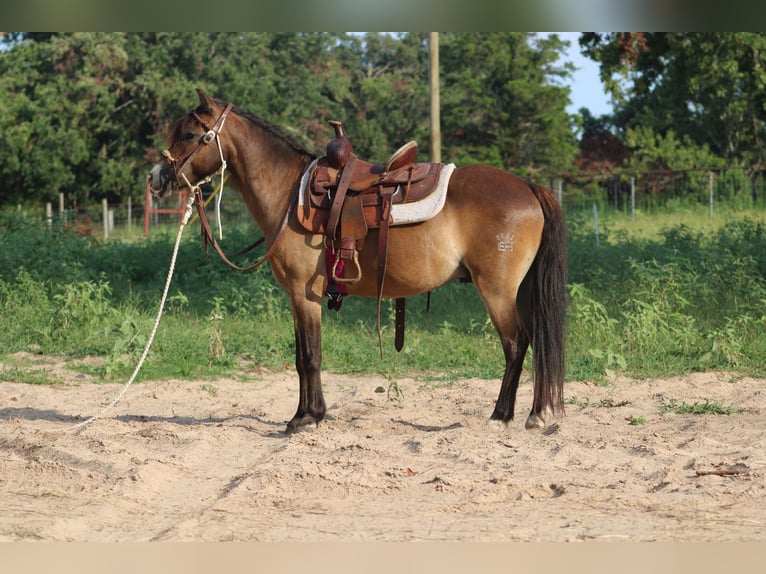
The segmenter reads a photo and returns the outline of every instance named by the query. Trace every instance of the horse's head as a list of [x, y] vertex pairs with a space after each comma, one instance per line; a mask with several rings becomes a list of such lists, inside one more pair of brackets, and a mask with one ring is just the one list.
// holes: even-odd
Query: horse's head
[[226, 166], [219, 136], [232, 106], [221, 104], [198, 88], [199, 106], [178, 120], [171, 129], [168, 138], [168, 148], [162, 152], [163, 159], [152, 167], [148, 175], [147, 185], [154, 196], [164, 197], [180, 189], [198, 186], [206, 182]]

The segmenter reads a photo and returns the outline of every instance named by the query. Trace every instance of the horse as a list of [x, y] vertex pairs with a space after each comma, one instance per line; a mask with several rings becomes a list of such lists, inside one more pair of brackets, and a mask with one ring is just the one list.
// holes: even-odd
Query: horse
[[[377, 229], [369, 229], [369, 237], [359, 253], [359, 280], [346, 286], [350, 296], [396, 299], [427, 293], [450, 281], [460, 280], [473, 283], [498, 334], [506, 363], [497, 401], [487, 424], [504, 429], [513, 420], [517, 390], [525, 356], [531, 345], [534, 369], [532, 406], [524, 426], [528, 429], [545, 428], [551, 418], [563, 415], [563, 397], [567, 261], [565, 221], [561, 207], [549, 190], [492, 165], [472, 164], [455, 168], [450, 178], [443, 207], [437, 214], [421, 223], [390, 227], [382, 293], [378, 293], [376, 282]], [[322, 353], [321, 330], [323, 300], [328, 290], [327, 237], [311, 232], [299, 223], [295, 208], [305, 172], [318, 157], [282, 129], [252, 113], [197, 89], [198, 106], [175, 121], [167, 136], [167, 148], [148, 174], [147, 187], [159, 198], [185, 188], [198, 191], [201, 185], [228, 170], [230, 184], [239, 190], [250, 213], [263, 234], [268, 249], [260, 262], [268, 259], [274, 279], [289, 294], [295, 334], [295, 365], [299, 381], [298, 405], [294, 417], [287, 423], [286, 432], [316, 428], [327, 414], [321, 379]]]

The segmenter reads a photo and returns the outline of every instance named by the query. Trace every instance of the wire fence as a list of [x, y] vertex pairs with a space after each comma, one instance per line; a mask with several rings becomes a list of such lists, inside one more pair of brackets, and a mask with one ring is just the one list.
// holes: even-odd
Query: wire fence
[[549, 184], [561, 201], [566, 211], [589, 209], [595, 204], [601, 212], [620, 211], [633, 215], [637, 212], [651, 213], [656, 210], [666, 210], [671, 206], [682, 204], [701, 204], [707, 206], [712, 216], [716, 204], [745, 209], [766, 206], [766, 182], [761, 171], [748, 170], [738, 168], [722, 170], [703, 169], [675, 170], [660, 170], [597, 175], [570, 175], [551, 179]]

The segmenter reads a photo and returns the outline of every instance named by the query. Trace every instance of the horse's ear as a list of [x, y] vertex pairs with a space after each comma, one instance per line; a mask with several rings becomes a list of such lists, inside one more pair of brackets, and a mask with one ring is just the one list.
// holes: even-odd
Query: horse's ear
[[209, 110], [213, 110], [216, 102], [201, 89], [198, 88], [196, 89], [200, 104], [200, 106]]

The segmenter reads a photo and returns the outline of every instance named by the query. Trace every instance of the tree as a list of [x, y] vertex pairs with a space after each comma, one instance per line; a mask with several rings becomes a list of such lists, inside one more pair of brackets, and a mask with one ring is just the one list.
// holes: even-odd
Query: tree
[[443, 34], [440, 41], [443, 83], [442, 92], [442, 131], [444, 138], [444, 156], [459, 162], [485, 162], [531, 175], [543, 171], [555, 173], [571, 165], [576, 149], [572, 120], [565, 110], [569, 100], [568, 89], [555, 83], [570, 76], [571, 66], [556, 67], [555, 63], [566, 44], [555, 35], [545, 38], [536, 38], [529, 33], [497, 33]]
[[[106, 198], [112, 201], [143, 200], [146, 168], [158, 160], [168, 126], [196, 104], [195, 87], [238, 105], [285, 129], [320, 154], [333, 133], [326, 121], [332, 119], [344, 122], [358, 156], [381, 162], [410, 138], [419, 140], [422, 160], [428, 156], [428, 53], [425, 33], [351, 35], [342, 33], [83, 33], [10, 33], [1, 39], [4, 49], [0, 51], [0, 141], [4, 155], [0, 167], [0, 204], [52, 201], [62, 192], [82, 206]], [[570, 72], [555, 65], [564, 44], [555, 36], [546, 39], [519, 33], [473, 34], [444, 34], [442, 52], [444, 158], [457, 163], [484, 161], [528, 175], [556, 172], [569, 165], [575, 151], [572, 118], [565, 112], [569, 89], [556, 83]]]
[[97, 182], [105, 178], [119, 187], [119, 180], [126, 175], [126, 164], [113, 143], [115, 128], [112, 115], [119, 111], [124, 90], [123, 72], [127, 64], [127, 55], [124, 49], [124, 36], [111, 34], [71, 34], [50, 36], [50, 41], [21, 41], [10, 50], [0, 53], [0, 90], [4, 95], [3, 107], [0, 111], [0, 145], [4, 150], [4, 161], [0, 166], [2, 200], [22, 201], [28, 195], [38, 195], [51, 201], [61, 191], [73, 192], [75, 199], [86, 200]]
[[629, 129], [650, 129], [662, 138], [672, 130], [683, 143], [685, 138], [699, 148], [706, 146], [729, 165], [763, 169], [766, 156], [766, 33], [682, 33], [584, 33], [579, 41], [584, 53], [600, 63], [602, 79], [618, 103], [614, 122], [623, 133]]
[[582, 108], [580, 112], [582, 119], [582, 135], [580, 141], [580, 153], [573, 163], [578, 171], [590, 173], [594, 175], [612, 175], [620, 168], [624, 167], [626, 161], [630, 156], [630, 150], [613, 132], [613, 128], [609, 116], [594, 117], [587, 108]]
[[419, 142], [421, 158], [429, 157], [428, 124], [428, 54], [425, 42], [425, 35], [421, 33], [410, 33], [395, 37], [387, 34], [369, 33], [364, 36], [363, 50], [360, 54], [360, 66], [352, 79], [348, 113], [349, 131], [357, 153], [364, 153], [379, 162], [385, 161], [395, 149], [413, 138]]
[[[110, 201], [121, 201], [127, 198], [143, 199], [146, 167], [158, 159], [163, 137], [168, 125], [193, 103], [194, 88], [198, 86], [213, 92], [216, 86], [230, 86], [232, 66], [244, 64], [251, 70], [257, 70], [263, 50], [251, 49], [241, 51], [251, 56], [247, 61], [235, 49], [246, 42], [231, 42], [232, 36], [197, 33], [182, 34], [176, 33], [117, 34], [112, 33], [55, 33], [18, 35], [7, 40], [8, 49], [0, 53], [0, 90], [5, 96], [0, 112], [0, 143], [7, 152], [0, 169], [0, 202], [51, 201], [61, 192], [81, 204], [107, 197]], [[265, 100], [270, 100], [270, 83], [261, 90]], [[251, 85], [237, 77], [233, 85], [244, 87]]]

